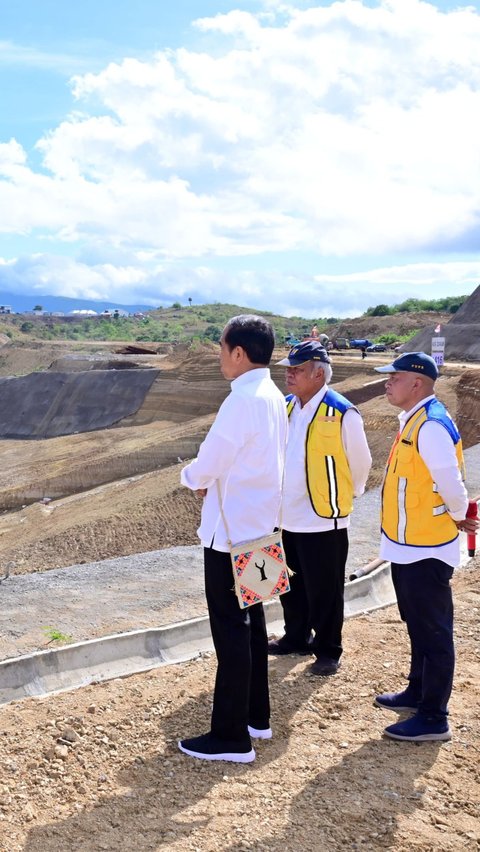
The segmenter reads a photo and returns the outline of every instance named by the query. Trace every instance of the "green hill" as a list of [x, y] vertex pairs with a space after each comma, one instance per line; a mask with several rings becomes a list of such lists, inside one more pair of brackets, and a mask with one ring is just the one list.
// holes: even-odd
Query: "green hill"
[[281, 346], [289, 336], [301, 338], [310, 334], [313, 325], [317, 326], [319, 333], [326, 333], [332, 340], [335, 336], [366, 337], [381, 342], [403, 342], [428, 324], [448, 321], [453, 315], [446, 311], [418, 310], [418, 305], [414, 305], [414, 310], [406, 313], [404, 304], [392, 307], [387, 315], [379, 315], [371, 309], [360, 317], [353, 319], [288, 317], [243, 306], [220, 303], [182, 306], [176, 302], [172, 307], [152, 310], [147, 313], [127, 317], [115, 316], [107, 317], [6, 315], [0, 317], [0, 332], [16, 342], [60, 340], [84, 341], [88, 340], [148, 343], [185, 343], [210, 341], [218, 342], [225, 323], [233, 316], [246, 313], [255, 313], [268, 317], [274, 328], [277, 342]]
[[88, 317], [70, 316], [66, 317], [7, 315], [0, 318], [0, 332], [13, 340], [110, 340], [152, 343], [164, 342], [178, 343], [210, 340], [218, 343], [223, 328], [228, 319], [238, 314], [253, 313], [268, 317], [274, 327], [277, 341], [281, 342], [290, 335], [303, 336], [311, 330], [314, 320], [298, 317], [288, 318], [242, 306], [216, 303], [196, 306], [174, 306], [170, 308], [152, 310], [142, 316], [116, 317]]

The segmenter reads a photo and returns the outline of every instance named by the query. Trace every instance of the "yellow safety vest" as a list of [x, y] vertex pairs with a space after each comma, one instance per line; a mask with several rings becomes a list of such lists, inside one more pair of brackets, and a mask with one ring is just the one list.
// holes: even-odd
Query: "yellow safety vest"
[[458, 537], [458, 530], [455, 523], [449, 514], [447, 508], [429, 471], [418, 450], [418, 435], [423, 424], [429, 419], [442, 423], [449, 433], [455, 446], [457, 459], [460, 470], [464, 472], [464, 464], [461, 438], [455, 425], [442, 403], [433, 398], [413, 414], [397, 437], [391, 450], [386, 469], [382, 493], [382, 530], [388, 538], [397, 543], [408, 546], [433, 547], [446, 544]]
[[[353, 483], [349, 466], [341, 438], [341, 426], [344, 413], [350, 408], [355, 408], [346, 398], [329, 388], [311, 420], [307, 431], [305, 452], [306, 462], [306, 478], [307, 488], [313, 510], [321, 517], [331, 519], [348, 516], [353, 511]], [[287, 410], [289, 417], [296, 401], [295, 397], [287, 397]]]

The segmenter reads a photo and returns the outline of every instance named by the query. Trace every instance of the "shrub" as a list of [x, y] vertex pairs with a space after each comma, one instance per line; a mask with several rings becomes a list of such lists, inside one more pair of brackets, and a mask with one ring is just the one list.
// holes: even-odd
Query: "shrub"
[[391, 311], [388, 305], [384, 304], [379, 304], [371, 310], [371, 316], [386, 316], [390, 315]]
[[214, 342], [219, 342], [222, 334], [222, 329], [217, 325], [208, 325], [204, 332], [204, 336], [208, 339]]

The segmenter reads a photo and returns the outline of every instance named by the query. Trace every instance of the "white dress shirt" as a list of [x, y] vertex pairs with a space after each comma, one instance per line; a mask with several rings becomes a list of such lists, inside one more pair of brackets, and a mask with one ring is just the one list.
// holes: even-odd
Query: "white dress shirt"
[[[465, 519], [468, 503], [468, 498], [458, 465], [454, 444], [445, 427], [436, 421], [427, 421], [421, 426], [418, 436], [418, 447], [420, 456], [426, 465], [451, 516], [455, 521]], [[380, 550], [380, 557], [391, 562], [406, 564], [429, 558], [438, 559], [453, 567], [457, 567], [460, 562], [460, 544], [458, 534], [454, 540], [442, 546], [428, 547], [401, 545], [391, 541], [382, 531]], [[399, 415], [399, 428], [402, 432], [406, 423], [416, 411], [435, 396], [431, 395], [421, 401], [408, 412], [402, 411]]]
[[[302, 408], [298, 399], [289, 417], [289, 431], [285, 467], [284, 495], [282, 509], [282, 525], [286, 530], [294, 532], [320, 532], [349, 527], [349, 517], [334, 519], [323, 518], [317, 515], [312, 506], [308, 493], [306, 479], [306, 436], [309, 425], [328, 388], [326, 383]], [[341, 436], [352, 477], [355, 497], [363, 494], [371, 465], [372, 459], [366, 439], [362, 419], [358, 411], [352, 408], [347, 410], [342, 418]]]
[[271, 533], [278, 524], [287, 429], [287, 415], [284, 397], [271, 379], [269, 368], [256, 368], [241, 375], [231, 383], [231, 392], [223, 403], [211, 428], [200, 448], [196, 459], [183, 469], [181, 475], [181, 483], [192, 490], [208, 489], [204, 501], [198, 534], [203, 546], [224, 552], [229, 550], [227, 533], [220, 512], [217, 483], [219, 483], [230, 540], [235, 544]]

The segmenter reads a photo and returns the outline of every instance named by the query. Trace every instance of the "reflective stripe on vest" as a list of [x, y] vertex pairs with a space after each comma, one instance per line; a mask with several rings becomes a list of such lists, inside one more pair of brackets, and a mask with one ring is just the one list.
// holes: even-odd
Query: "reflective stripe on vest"
[[[316, 514], [324, 518], [333, 519], [349, 515], [353, 508], [353, 484], [347, 458], [341, 441], [341, 423], [345, 411], [354, 406], [342, 396], [329, 389], [314, 414], [307, 430], [305, 450], [306, 482], [311, 505]], [[295, 397], [289, 397], [287, 401], [287, 410], [289, 417], [295, 404]]]
[[454, 540], [458, 535], [457, 527], [451, 517], [434, 481], [418, 450], [418, 435], [423, 424], [429, 420], [440, 422], [447, 430], [454, 444], [459, 468], [463, 472], [463, 456], [461, 439], [457, 429], [443, 405], [434, 399], [414, 413], [395, 442], [388, 460], [382, 491], [382, 530], [388, 538], [397, 543], [409, 546], [440, 546]]

